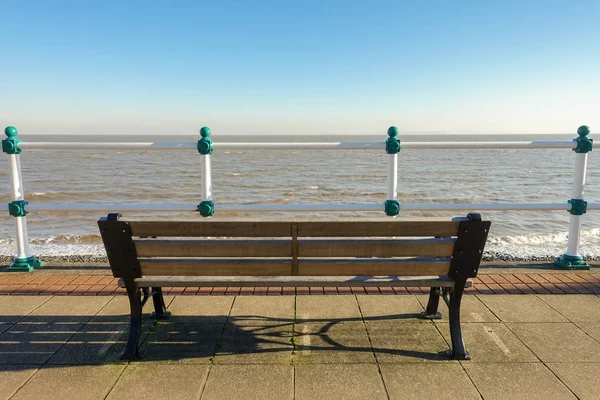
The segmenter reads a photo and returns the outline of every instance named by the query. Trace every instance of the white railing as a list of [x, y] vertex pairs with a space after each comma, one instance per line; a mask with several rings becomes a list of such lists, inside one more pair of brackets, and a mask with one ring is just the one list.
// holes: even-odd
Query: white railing
[[[566, 268], [575, 269], [590, 268], [579, 253], [582, 214], [589, 210], [600, 210], [600, 202], [590, 203], [583, 202], [588, 153], [592, 148], [592, 141], [588, 139], [589, 129], [583, 126], [578, 129], [579, 137], [571, 141], [448, 142], [399, 142], [397, 128], [391, 127], [388, 131], [388, 139], [384, 142], [264, 143], [212, 143], [210, 129], [202, 128], [199, 142], [132, 142], [128, 143], [74, 142], [22, 142], [17, 137], [17, 130], [13, 127], [6, 128], [5, 133], [9, 137], [2, 142], [4, 152], [8, 153], [11, 190], [10, 214], [15, 216], [17, 236], [17, 253], [11, 270], [30, 270], [40, 264], [29, 250], [27, 224], [25, 214], [30, 211], [39, 212], [119, 212], [134, 211], [171, 212], [175, 211], [198, 212], [203, 216], [210, 217], [216, 212], [253, 212], [276, 211], [290, 212], [311, 211], [383, 211], [390, 216], [395, 216], [401, 211], [459, 211], [508, 210], [563, 210], [571, 212], [567, 251], [555, 263]], [[93, 150], [103, 149], [142, 150], [197, 150], [201, 155], [201, 201], [199, 205], [185, 204], [67, 204], [35, 203], [30, 205], [24, 201], [19, 152], [30, 149]], [[553, 149], [557, 148], [571, 149], [575, 151], [575, 173], [570, 201], [562, 203], [474, 203], [452, 204], [401, 204], [397, 201], [398, 157], [400, 150], [438, 149]], [[388, 154], [387, 189], [385, 205], [379, 204], [214, 204], [212, 194], [211, 156], [213, 148], [233, 150], [385, 150]]]

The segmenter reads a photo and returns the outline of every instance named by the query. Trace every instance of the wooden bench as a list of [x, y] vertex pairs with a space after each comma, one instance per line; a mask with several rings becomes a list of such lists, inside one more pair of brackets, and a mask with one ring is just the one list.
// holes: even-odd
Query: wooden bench
[[315, 286], [364, 286], [431, 287], [429, 302], [421, 317], [429, 319], [441, 318], [438, 308], [439, 298], [443, 298], [448, 306], [452, 347], [447, 353], [453, 359], [469, 359], [462, 337], [460, 322], [460, 305], [464, 289], [477, 274], [490, 225], [477, 214], [470, 214], [465, 218], [426, 220], [408, 220], [394, 219], [374, 221], [315, 220], [311, 221], [220, 221], [212, 219], [184, 221], [154, 221], [122, 219], [120, 214], [111, 214], [97, 221], [114, 276], [120, 278], [120, 285], [126, 288], [130, 303], [131, 319], [128, 341], [122, 357], [131, 360], [141, 358], [144, 352], [139, 349], [143, 305], [151, 295], [154, 305], [153, 319], [169, 318], [162, 295], [161, 287], [225, 286], [229, 287], [252, 286], [298, 287]]

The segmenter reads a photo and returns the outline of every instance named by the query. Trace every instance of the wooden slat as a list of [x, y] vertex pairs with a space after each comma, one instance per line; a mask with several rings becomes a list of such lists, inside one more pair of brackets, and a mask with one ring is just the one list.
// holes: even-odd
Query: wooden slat
[[129, 221], [133, 236], [160, 237], [290, 237], [290, 222], [282, 221], [229, 221], [202, 220], [198, 221]]
[[298, 242], [298, 251], [299, 257], [401, 257], [414, 256], [437, 257], [447, 257], [452, 256], [456, 239], [446, 238], [442, 239], [344, 239], [340, 240], [330, 239], [300, 239]]
[[[135, 281], [139, 287], [192, 287], [197, 286], [220, 287], [311, 287], [317, 286], [360, 287], [394, 286], [399, 287], [450, 287], [454, 286], [454, 281], [448, 277], [426, 276], [402, 277], [348, 277], [344, 276], [322, 277], [280, 277], [276, 276], [262, 277], [245, 276], [227, 277], [167, 276], [138, 277]], [[473, 282], [469, 279], [465, 286], [470, 288]], [[124, 287], [124, 282], [120, 279], [119, 286]]]
[[281, 239], [270, 239], [221, 240], [217, 239], [205, 240], [181, 239], [135, 239], [134, 243], [139, 257], [292, 257], [291, 240]]
[[157, 237], [290, 237], [290, 227], [292, 223], [298, 223], [298, 237], [386, 237], [395, 236], [400, 237], [439, 236], [443, 237], [456, 236], [460, 219], [455, 218], [451, 221], [447, 220], [432, 219], [422, 220], [342, 221], [333, 220], [329, 221], [232, 221], [228, 220], [164, 221], [125, 220], [129, 223], [134, 236]]
[[165, 258], [150, 259], [144, 258], [139, 258], [142, 274], [148, 276], [158, 276], [156, 275], [173, 276], [275, 276], [279, 275], [288, 276], [291, 274], [291, 259], [225, 259], [221, 258], [213, 259], [201, 259], [197, 258], [189, 259]]
[[298, 222], [298, 237], [428, 237], [448, 237], [457, 235], [459, 224], [458, 220], [451, 221], [447, 220], [419, 221], [420, 220], [411, 221], [340, 221]]
[[450, 258], [404, 258], [402, 259], [299, 259], [298, 264], [298, 276], [421, 276], [426, 275], [447, 276], [450, 265]]

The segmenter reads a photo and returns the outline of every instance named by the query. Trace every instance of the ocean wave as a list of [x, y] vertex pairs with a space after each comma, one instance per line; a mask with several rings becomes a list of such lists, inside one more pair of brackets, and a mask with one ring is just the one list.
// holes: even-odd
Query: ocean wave
[[30, 244], [95, 244], [102, 243], [101, 236], [98, 234], [90, 234], [86, 235], [59, 235], [47, 238], [36, 238], [30, 239]]
[[259, 204], [289, 204], [291, 199], [287, 198], [280, 198], [278, 199], [268, 199], [259, 201], [251, 202], [245, 202], [244, 204], [250, 205]]
[[30, 199], [35, 201], [50, 200], [58, 200], [78, 198], [82, 196], [82, 192], [59, 191], [61, 192], [37, 192], [25, 193], [25, 199]]

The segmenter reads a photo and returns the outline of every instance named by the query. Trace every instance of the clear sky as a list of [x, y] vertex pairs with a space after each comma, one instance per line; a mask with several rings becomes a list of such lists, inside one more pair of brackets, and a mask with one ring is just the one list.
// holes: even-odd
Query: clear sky
[[0, 124], [17, 126], [22, 133], [40, 134], [159, 133], [194, 134], [201, 125], [209, 125], [215, 134], [303, 134], [363, 134], [384, 133], [389, 125], [396, 124], [402, 132], [495, 133], [574, 133], [579, 125], [586, 124], [600, 132], [600, 1], [400, 1], [283, 1], [82, 1], [24, 1], [0, 0], [1, 29], [0, 34]]

